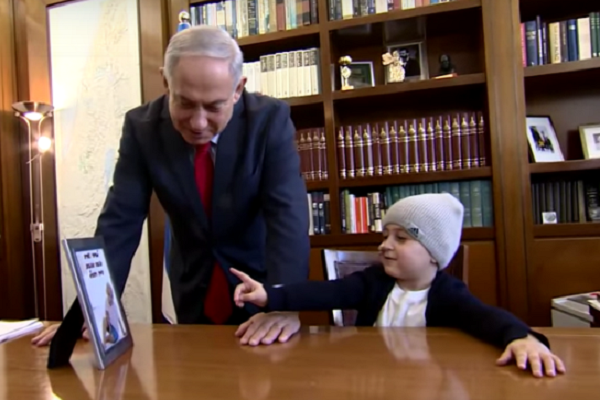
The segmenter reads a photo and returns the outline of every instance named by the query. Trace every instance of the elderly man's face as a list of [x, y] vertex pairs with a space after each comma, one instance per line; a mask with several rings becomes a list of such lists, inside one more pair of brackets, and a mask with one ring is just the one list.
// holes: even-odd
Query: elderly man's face
[[170, 83], [165, 80], [169, 97], [169, 110], [174, 126], [182, 135], [185, 141], [193, 145], [199, 145], [207, 143], [217, 134], [223, 130], [231, 118], [234, 106], [241, 96], [245, 82], [245, 77], [236, 84], [232, 75], [227, 61], [207, 57], [187, 56], [181, 58], [173, 70]]

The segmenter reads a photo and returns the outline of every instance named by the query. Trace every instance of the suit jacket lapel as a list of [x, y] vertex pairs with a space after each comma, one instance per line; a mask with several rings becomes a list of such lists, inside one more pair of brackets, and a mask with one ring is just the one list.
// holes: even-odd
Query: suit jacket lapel
[[[233, 208], [233, 194], [231, 188], [234, 178], [234, 174], [239, 164], [239, 155], [242, 150], [242, 137], [246, 131], [245, 104], [246, 98], [245, 91], [235, 106], [232, 117], [225, 129], [219, 134], [217, 147], [213, 182], [212, 209], [213, 229], [217, 230], [224, 227], [224, 223], [223, 218], [231, 213], [227, 212]], [[219, 207], [222, 212], [218, 212]]]
[[160, 130], [162, 139], [169, 164], [172, 174], [179, 185], [184, 195], [190, 202], [196, 216], [200, 221], [203, 229], [208, 232], [209, 230], [209, 224], [196, 185], [193, 161], [193, 152], [189, 144], [186, 143], [179, 132], [175, 130], [168, 110], [168, 97], [165, 95], [165, 105], [163, 109]]

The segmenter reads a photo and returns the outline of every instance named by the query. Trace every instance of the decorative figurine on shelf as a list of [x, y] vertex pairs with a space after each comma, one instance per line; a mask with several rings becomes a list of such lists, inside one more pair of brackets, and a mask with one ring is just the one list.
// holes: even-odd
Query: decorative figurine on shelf
[[187, 11], [183, 10], [179, 13], [178, 19], [179, 17], [179, 23], [177, 28], [177, 32], [190, 28], [192, 26], [191, 23], [190, 15]]
[[350, 90], [355, 88], [349, 84], [349, 79], [351, 76], [352, 72], [349, 66], [352, 62], [352, 58], [349, 56], [342, 56], [339, 60], [339, 64], [342, 65], [341, 70], [342, 85], [341, 90]]
[[457, 76], [454, 65], [452, 63], [449, 55], [445, 54], [442, 54], [439, 59], [440, 66], [439, 69], [439, 75], [435, 78], [444, 78], [453, 77]]
[[389, 52], [382, 55], [383, 65], [387, 67], [386, 72], [387, 76], [386, 83], [390, 83], [403, 82], [406, 76], [405, 63], [401, 58], [398, 51], [396, 49], [391, 55]]

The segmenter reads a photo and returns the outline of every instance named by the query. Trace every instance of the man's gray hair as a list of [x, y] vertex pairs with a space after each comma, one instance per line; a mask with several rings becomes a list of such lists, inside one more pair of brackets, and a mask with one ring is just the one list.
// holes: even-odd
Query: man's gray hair
[[224, 30], [215, 26], [201, 25], [186, 29], [175, 34], [171, 39], [165, 53], [164, 62], [164, 71], [166, 79], [170, 82], [174, 68], [182, 57], [189, 56], [202, 56], [225, 60], [229, 61], [230, 72], [234, 80], [234, 85], [237, 85], [242, 74], [243, 62], [243, 54], [235, 40]]

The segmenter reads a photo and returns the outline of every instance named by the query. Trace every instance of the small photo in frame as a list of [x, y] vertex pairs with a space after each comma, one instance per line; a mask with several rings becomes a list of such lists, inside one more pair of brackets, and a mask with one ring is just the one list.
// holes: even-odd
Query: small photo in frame
[[[365, 61], [355, 61], [348, 65], [348, 67], [351, 71], [351, 74], [348, 80], [348, 84], [354, 88], [352, 89], [356, 89], [375, 86], [374, 70], [373, 66], [373, 62]], [[342, 67], [340, 65], [340, 72]]]
[[81, 306], [94, 351], [96, 368], [103, 370], [133, 346], [132, 338], [126, 316], [113, 282], [105, 253], [105, 246], [102, 237], [67, 239], [62, 240], [63, 248], [67, 256], [68, 263], [74, 279], [78, 299]]
[[[405, 72], [405, 81], [416, 81], [429, 79], [428, 65], [425, 46], [424, 42], [414, 42], [410, 43], [389, 45], [387, 48], [388, 54], [393, 54], [397, 51], [402, 62], [403, 60]], [[386, 78], [386, 84], [388, 83]]]
[[537, 117], [535, 116], [531, 116], [526, 118], [527, 137], [529, 145], [534, 162], [557, 162], [564, 161], [564, 157], [559, 144], [554, 127], [550, 118], [546, 116]]
[[586, 125], [579, 128], [583, 152], [585, 159], [595, 159], [600, 158], [600, 124], [596, 124], [592, 125]]

